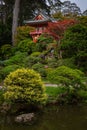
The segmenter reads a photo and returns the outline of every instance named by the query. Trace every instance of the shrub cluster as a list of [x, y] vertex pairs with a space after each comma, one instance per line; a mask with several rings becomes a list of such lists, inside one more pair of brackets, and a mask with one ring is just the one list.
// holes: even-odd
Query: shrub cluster
[[4, 81], [4, 88], [5, 90], [4, 97], [6, 101], [12, 102], [16, 103], [14, 102], [20, 102], [32, 104], [43, 104], [45, 103], [47, 98], [45, 93], [45, 89], [43, 84], [41, 80], [41, 78], [39, 74], [33, 70], [23, 68], [21, 69], [17, 69], [16, 71], [12, 72], [8, 75]]
[[62, 90], [64, 90], [63, 94], [62, 91], [60, 92], [62, 93], [58, 94], [57, 101], [58, 99], [58, 102], [68, 103], [72, 103], [76, 102], [75, 103], [79, 101], [81, 102], [84, 98], [83, 94], [82, 93], [82, 92], [85, 93], [83, 92], [87, 93], [87, 87], [85, 83], [82, 81], [84, 80], [82, 80], [85, 75], [84, 74], [84, 73], [77, 69], [72, 69], [68, 67], [64, 66], [61, 66], [59, 67], [54, 70], [48, 72], [48, 80], [52, 83], [54, 83], [58, 85], [58, 89], [59, 87], [61, 91]]
[[77, 69], [72, 69], [68, 67], [64, 66], [61, 66], [59, 67], [54, 70], [49, 72], [48, 75], [48, 80], [53, 83], [59, 84], [63, 84], [62, 85], [67, 87], [72, 86], [76, 89], [80, 88], [80, 87], [84, 86], [83, 81], [82, 83], [82, 78], [84, 75], [84, 73]]
[[19, 26], [17, 29], [17, 36], [15, 37], [16, 43], [17, 44], [19, 44], [19, 42], [28, 38], [30, 38], [29, 32], [32, 31], [36, 30], [32, 27], [28, 26]]

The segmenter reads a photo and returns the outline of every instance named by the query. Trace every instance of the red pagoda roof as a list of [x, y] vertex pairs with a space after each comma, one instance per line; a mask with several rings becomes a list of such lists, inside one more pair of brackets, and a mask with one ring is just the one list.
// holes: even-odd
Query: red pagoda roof
[[54, 21], [54, 19], [48, 16], [44, 15], [41, 13], [39, 14], [32, 19], [34, 20], [25, 20], [24, 23], [27, 24], [34, 25], [35, 24], [39, 24], [37, 23], [43, 24], [49, 22]]
[[31, 24], [29, 25], [33, 24], [32, 25], [40, 23], [40, 24], [44, 24], [51, 21], [52, 20], [34, 20], [36, 21], [31, 20], [27, 21], [29, 20], [25, 21], [25, 24]]

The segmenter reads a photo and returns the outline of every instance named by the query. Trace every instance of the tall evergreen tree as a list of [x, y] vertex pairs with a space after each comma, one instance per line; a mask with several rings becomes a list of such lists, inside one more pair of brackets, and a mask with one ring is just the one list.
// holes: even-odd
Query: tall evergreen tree
[[71, 14], [72, 16], [81, 15], [81, 11], [80, 8], [75, 4], [77, 3], [72, 3], [69, 1], [65, 1], [63, 2], [62, 11], [64, 15], [68, 15]]
[[86, 9], [83, 13], [84, 16], [87, 16], [87, 11]]

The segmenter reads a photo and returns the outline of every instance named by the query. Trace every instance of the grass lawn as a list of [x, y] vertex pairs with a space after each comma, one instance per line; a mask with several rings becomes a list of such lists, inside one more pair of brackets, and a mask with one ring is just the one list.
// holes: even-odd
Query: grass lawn
[[56, 87], [48, 86], [50, 87], [46, 87], [46, 93], [48, 96], [48, 102], [52, 101], [56, 101], [58, 97], [58, 95], [65, 92], [67, 90], [63, 87]]
[[65, 87], [58, 87], [48, 86], [50, 87], [46, 87], [46, 91], [47, 95], [57, 97], [55, 96], [59, 96], [57, 95], [63, 93], [67, 90], [63, 88]]
[[59, 91], [58, 87], [53, 87], [49, 86], [51, 87], [46, 87], [46, 92], [48, 96], [51, 96], [56, 97], [58, 95]]

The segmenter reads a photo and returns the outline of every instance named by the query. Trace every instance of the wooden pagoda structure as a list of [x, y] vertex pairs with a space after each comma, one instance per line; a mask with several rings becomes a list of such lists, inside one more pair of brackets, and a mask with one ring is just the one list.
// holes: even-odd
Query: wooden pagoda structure
[[54, 19], [47, 16], [41, 13], [37, 14], [32, 20], [25, 20], [24, 23], [29, 26], [31, 26], [35, 28], [35, 31], [31, 32], [30, 31], [30, 35], [31, 35], [34, 42], [36, 42], [39, 36], [43, 33], [44, 33], [48, 25], [48, 22], [54, 22]]

